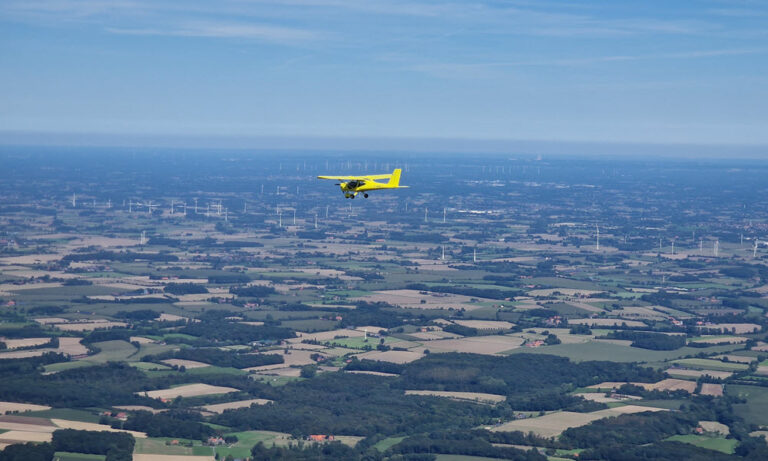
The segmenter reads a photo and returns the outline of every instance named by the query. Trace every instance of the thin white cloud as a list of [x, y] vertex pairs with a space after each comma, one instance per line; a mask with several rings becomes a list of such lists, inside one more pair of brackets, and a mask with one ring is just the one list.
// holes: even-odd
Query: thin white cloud
[[732, 56], [763, 54], [768, 53], [768, 49], [719, 49], [717, 50], [698, 50], [668, 53], [636, 55], [617, 55], [576, 58], [549, 59], [522, 61], [499, 61], [470, 63], [464, 62], [426, 62], [402, 56], [390, 56], [384, 57], [380, 60], [395, 63], [400, 62], [407, 70], [426, 73], [434, 76], [456, 78], [473, 78], [493, 76], [495, 71], [526, 67], [560, 67], [583, 66], [604, 63], [649, 60], [697, 59]]
[[219, 38], [232, 38], [262, 40], [282, 43], [315, 40], [321, 37], [319, 33], [305, 29], [255, 24], [223, 23], [195, 23], [181, 26], [164, 28], [129, 28], [109, 27], [104, 29], [110, 33], [128, 35], [146, 35]]
[[27, 15], [53, 15], [64, 18], [83, 18], [105, 14], [128, 11], [136, 13], [149, 9], [154, 9], [151, 3], [139, 0], [42, 0], [10, 0], [3, 5], [2, 9], [9, 13]]
[[385, 0], [238, 0], [169, 2], [162, 0], [8, 0], [0, 6], [0, 10], [29, 18], [44, 17], [48, 19], [105, 21], [109, 27], [143, 29], [146, 25], [137, 21], [155, 20], [162, 24], [166, 20], [179, 19], [196, 15], [221, 18], [291, 18], [305, 22], [316, 22], [318, 18], [342, 18], [346, 15], [368, 15], [380, 17], [405, 17], [428, 24], [467, 28], [471, 30], [514, 35], [578, 36], [605, 36], [647, 34], [689, 34], [711, 32], [717, 26], [705, 22], [684, 18], [633, 17], [629, 11], [626, 17], [602, 17], [584, 8], [575, 15], [573, 7], [567, 8], [548, 2], [498, 2], [483, 0], [450, 1]]

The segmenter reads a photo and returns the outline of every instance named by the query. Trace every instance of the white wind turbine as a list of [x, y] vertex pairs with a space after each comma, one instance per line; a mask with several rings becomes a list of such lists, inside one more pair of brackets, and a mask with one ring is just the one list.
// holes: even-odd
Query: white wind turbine
[[596, 224], [596, 250], [599, 251], [600, 249], [600, 235], [599, 226], [600, 225]]
[[156, 208], [160, 206], [156, 204], [153, 204], [151, 200], [146, 204], [148, 214], [152, 215], [153, 208]]

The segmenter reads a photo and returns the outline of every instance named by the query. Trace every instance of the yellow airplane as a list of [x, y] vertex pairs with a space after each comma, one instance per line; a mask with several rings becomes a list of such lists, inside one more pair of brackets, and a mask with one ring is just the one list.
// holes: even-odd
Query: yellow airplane
[[[396, 169], [390, 174], [354, 176], [318, 176], [318, 179], [325, 179], [338, 180], [343, 182], [335, 184], [340, 186], [341, 190], [346, 198], [354, 199], [358, 193], [362, 193], [365, 198], [368, 198], [368, 191], [387, 189], [408, 188], [399, 184], [401, 169]], [[383, 180], [388, 179], [387, 183], [378, 182], [375, 180]]]

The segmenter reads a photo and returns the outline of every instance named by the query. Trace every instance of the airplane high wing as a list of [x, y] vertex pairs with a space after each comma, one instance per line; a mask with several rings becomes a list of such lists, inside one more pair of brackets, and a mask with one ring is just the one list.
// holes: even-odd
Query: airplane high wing
[[318, 179], [343, 180], [373, 180], [390, 179], [393, 174], [382, 174], [378, 175], [353, 176], [318, 176]]
[[[357, 194], [361, 192], [366, 199], [369, 191], [385, 189], [407, 188], [409, 186], [400, 186], [399, 183], [401, 173], [401, 169], [396, 169], [390, 174], [350, 176], [318, 176], [318, 179], [336, 180], [341, 181], [339, 185], [346, 198], [354, 199]], [[385, 180], [389, 180], [385, 184], [376, 180]]]

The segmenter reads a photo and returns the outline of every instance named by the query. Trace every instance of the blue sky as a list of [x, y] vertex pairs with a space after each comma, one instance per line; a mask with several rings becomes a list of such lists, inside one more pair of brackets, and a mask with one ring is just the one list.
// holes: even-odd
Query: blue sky
[[0, 9], [0, 129], [4, 132], [36, 132], [86, 135], [262, 137], [443, 138], [768, 145], [768, 2], [759, 0], [624, 1], [336, 0], [178, 0], [2, 0]]

